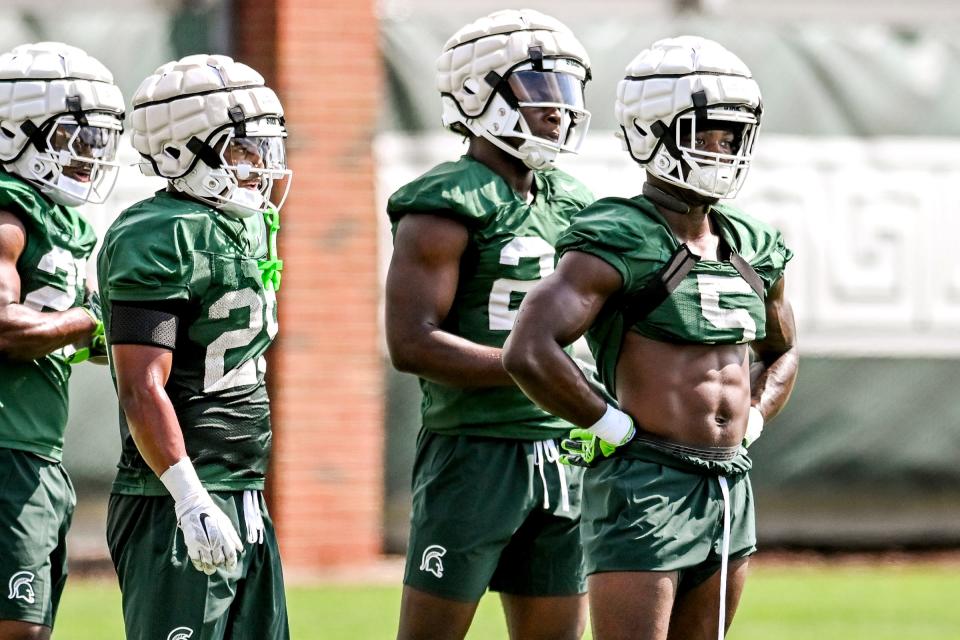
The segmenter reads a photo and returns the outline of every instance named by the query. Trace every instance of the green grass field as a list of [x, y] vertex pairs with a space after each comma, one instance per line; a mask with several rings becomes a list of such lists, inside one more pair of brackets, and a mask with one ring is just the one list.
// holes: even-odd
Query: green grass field
[[[759, 563], [752, 571], [735, 623], [727, 637], [731, 640], [960, 640], [960, 567], [954, 562], [941, 564], [817, 563], [811, 565]], [[294, 586], [287, 591], [293, 640], [358, 640], [394, 638], [400, 588], [391, 586]], [[119, 640], [123, 638], [118, 589], [112, 581], [75, 579], [68, 583], [53, 640]], [[488, 595], [483, 600], [469, 637], [473, 640], [494, 640], [507, 637], [497, 597]]]

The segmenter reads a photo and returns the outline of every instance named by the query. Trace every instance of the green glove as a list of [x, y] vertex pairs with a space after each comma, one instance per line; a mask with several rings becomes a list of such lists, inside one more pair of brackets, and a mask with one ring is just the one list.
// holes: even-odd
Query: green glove
[[67, 363], [71, 365], [79, 364], [88, 360], [97, 364], [106, 364], [107, 360], [106, 342], [104, 332], [104, 326], [102, 320], [102, 309], [99, 294], [95, 291], [88, 291], [82, 308], [91, 318], [95, 323], [95, 328], [89, 339], [89, 345], [74, 349], [71, 354], [69, 348], [65, 350]]
[[578, 428], [572, 430], [567, 438], [561, 442], [561, 447], [566, 453], [560, 455], [560, 462], [567, 465], [586, 467], [592, 467], [602, 460], [612, 455], [618, 446], [602, 440], [586, 429]]
[[617, 448], [630, 442], [636, 436], [636, 427], [631, 417], [613, 405], [608, 403], [605, 414], [587, 429], [579, 428], [571, 430], [568, 439], [561, 441], [561, 448], [568, 452], [560, 457], [561, 463], [578, 466], [591, 467], [598, 462], [612, 455]]
[[94, 331], [89, 340], [89, 346], [77, 348], [66, 356], [67, 363], [71, 365], [76, 365], [89, 360], [91, 362], [97, 364], [106, 364], [107, 360], [107, 349], [104, 331], [104, 327], [102, 321], [98, 321]]

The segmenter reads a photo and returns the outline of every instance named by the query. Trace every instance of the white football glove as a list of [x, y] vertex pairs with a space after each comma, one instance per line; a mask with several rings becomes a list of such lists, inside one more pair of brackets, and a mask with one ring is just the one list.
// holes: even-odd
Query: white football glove
[[188, 555], [197, 570], [211, 576], [221, 566], [229, 570], [236, 566], [238, 554], [243, 552], [243, 545], [235, 528], [227, 515], [215, 504], [207, 491], [203, 487], [189, 458], [184, 457], [159, 477], [175, 501], [175, 510], [178, 524], [183, 533]]

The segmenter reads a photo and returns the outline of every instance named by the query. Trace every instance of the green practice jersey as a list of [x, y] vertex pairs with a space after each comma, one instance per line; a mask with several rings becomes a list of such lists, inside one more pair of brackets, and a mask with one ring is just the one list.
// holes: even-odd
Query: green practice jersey
[[[466, 156], [455, 162], [441, 164], [392, 194], [387, 209], [394, 226], [407, 213], [425, 213], [448, 217], [461, 223], [469, 230], [470, 242], [461, 261], [458, 285], [453, 304], [441, 328], [476, 343], [501, 348], [513, 326], [519, 304], [535, 283], [552, 272], [556, 262], [554, 244], [574, 213], [593, 200], [591, 193], [570, 175], [556, 169], [535, 172], [536, 198], [530, 205], [519, 198], [503, 178], [483, 164]], [[523, 439], [543, 439], [570, 428], [568, 424], [537, 408], [517, 387], [452, 387], [421, 379], [423, 427], [438, 432]]]
[[[258, 259], [266, 256], [266, 236], [262, 218], [232, 219], [198, 202], [162, 191], [124, 211], [109, 228], [98, 258], [98, 271], [107, 337], [109, 342], [112, 305], [121, 302], [132, 304], [178, 303], [180, 323], [171, 373], [166, 389], [178, 417], [188, 454], [205, 486], [211, 490], [262, 489], [271, 441], [269, 402], [264, 377], [266, 366], [264, 354], [278, 331], [275, 292], [264, 288], [258, 269]], [[121, 411], [122, 454], [114, 487], [116, 493], [163, 495], [167, 492], [140, 455]]]
[[[0, 209], [16, 216], [26, 228], [26, 244], [16, 266], [20, 282], [20, 304], [42, 312], [63, 311], [83, 303], [85, 290], [86, 262], [97, 242], [92, 227], [74, 209], [53, 203], [44, 197], [30, 184], [0, 170]], [[23, 450], [60, 461], [68, 410], [68, 384], [70, 368], [61, 349], [48, 355], [28, 362], [12, 361], [0, 355], [0, 447]]]
[[[729, 344], [746, 343], [765, 338], [765, 302], [749, 285], [729, 260], [699, 260], [670, 295], [647, 315], [628, 327], [624, 327], [625, 301], [642, 291], [660, 272], [680, 245], [667, 223], [648, 199], [639, 196], [632, 199], [606, 198], [581, 211], [558, 243], [558, 252], [579, 251], [599, 257], [615, 268], [623, 279], [623, 289], [604, 306], [586, 336], [605, 386], [613, 394], [615, 387], [614, 374], [625, 328], [660, 341], [691, 344]], [[710, 215], [724, 244], [743, 258], [759, 276], [766, 294], [780, 278], [793, 253], [785, 246], [780, 232], [728, 205], [713, 205]]]

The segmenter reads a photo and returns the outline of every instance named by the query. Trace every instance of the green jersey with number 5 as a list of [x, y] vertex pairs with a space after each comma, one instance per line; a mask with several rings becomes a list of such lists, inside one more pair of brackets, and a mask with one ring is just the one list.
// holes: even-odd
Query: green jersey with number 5
[[[395, 192], [388, 202], [388, 213], [394, 226], [408, 213], [425, 213], [451, 218], [463, 224], [469, 232], [469, 244], [462, 259], [455, 298], [441, 328], [476, 343], [501, 348], [512, 328], [522, 297], [555, 269], [555, 241], [568, 225], [572, 215], [594, 199], [587, 188], [566, 173], [556, 169], [534, 172], [536, 196], [532, 203], [522, 201], [499, 174], [466, 155], [455, 162], [443, 163]], [[544, 439], [571, 426], [538, 408], [516, 387], [477, 388], [464, 381], [464, 387], [452, 387], [421, 379], [423, 427], [437, 432], [523, 439]]]
[[[72, 208], [52, 203], [29, 184], [0, 171], [0, 209], [16, 216], [26, 228], [26, 245], [15, 266], [21, 284], [19, 303], [40, 312], [63, 311], [83, 303], [87, 260], [97, 242], [91, 225]], [[57, 461], [61, 460], [64, 434], [68, 411], [68, 383], [71, 369], [61, 349], [48, 355], [28, 362], [12, 361], [0, 355], [0, 447], [28, 451]]]
[[[599, 257], [616, 269], [623, 279], [623, 289], [601, 311], [586, 336], [605, 386], [613, 394], [615, 387], [615, 370], [625, 329], [656, 340], [684, 344], [732, 344], [745, 343], [765, 338], [765, 297], [759, 296], [727, 257], [715, 261], [699, 259], [671, 294], [644, 317], [625, 328], [625, 302], [642, 292], [661, 272], [680, 245], [667, 223], [649, 200], [639, 195], [633, 199], [605, 198], [580, 212], [558, 243], [558, 252], [579, 251]], [[759, 277], [765, 296], [781, 278], [786, 265], [793, 255], [775, 229], [729, 205], [715, 204], [709, 214], [725, 248], [743, 258]]]
[[[269, 402], [264, 377], [266, 366], [264, 354], [278, 331], [275, 292], [264, 288], [258, 268], [258, 259], [266, 256], [266, 234], [262, 218], [232, 219], [201, 203], [160, 190], [155, 196], [126, 209], [108, 229], [98, 259], [98, 271], [107, 337], [110, 333], [111, 310], [116, 303], [177, 309], [179, 326], [171, 373], [166, 389], [178, 417], [188, 454], [205, 486], [211, 490], [262, 489], [271, 441]], [[113, 489], [115, 493], [166, 495], [166, 491], [140, 455], [121, 411], [122, 455]]]

